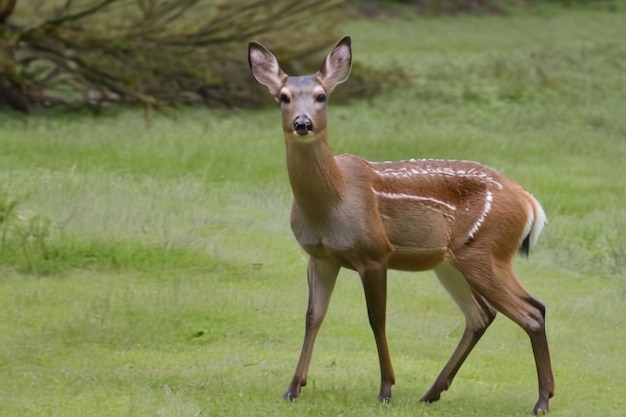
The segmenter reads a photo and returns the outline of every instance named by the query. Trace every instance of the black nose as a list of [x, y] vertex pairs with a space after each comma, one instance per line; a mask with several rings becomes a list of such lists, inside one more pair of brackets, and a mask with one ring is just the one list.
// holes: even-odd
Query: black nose
[[306, 116], [299, 116], [295, 118], [294, 125], [293, 124], [294, 129], [298, 134], [303, 135], [307, 134], [308, 132], [313, 130], [313, 124], [311, 120]]

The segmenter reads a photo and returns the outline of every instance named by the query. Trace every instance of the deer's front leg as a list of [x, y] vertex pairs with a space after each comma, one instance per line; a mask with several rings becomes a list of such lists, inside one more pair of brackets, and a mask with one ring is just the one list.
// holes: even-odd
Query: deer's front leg
[[389, 401], [391, 398], [391, 390], [392, 386], [395, 382], [395, 377], [391, 361], [386, 335], [386, 320], [387, 276], [387, 269], [386, 265], [381, 265], [371, 266], [359, 271], [362, 281], [365, 294], [369, 320], [376, 342], [379, 359], [381, 375], [381, 383], [378, 401]]
[[327, 311], [330, 299], [337, 277], [340, 267], [334, 261], [309, 257], [307, 273], [308, 277], [309, 295], [308, 305], [306, 316], [305, 334], [301, 353], [295, 373], [291, 383], [282, 398], [291, 401], [299, 396], [302, 387], [306, 385], [307, 381], [307, 375], [315, 339]]

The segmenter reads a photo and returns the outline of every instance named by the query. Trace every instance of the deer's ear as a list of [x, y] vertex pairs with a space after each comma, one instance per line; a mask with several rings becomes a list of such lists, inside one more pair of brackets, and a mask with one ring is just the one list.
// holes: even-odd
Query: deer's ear
[[346, 36], [341, 39], [325, 58], [317, 75], [328, 94], [331, 93], [337, 85], [347, 80], [351, 70], [352, 57], [351, 46], [351, 40], [350, 36]]
[[256, 42], [249, 42], [248, 54], [249, 63], [253, 76], [259, 83], [266, 86], [272, 95], [276, 97], [279, 93], [287, 78], [287, 74], [282, 71], [276, 58], [270, 51], [260, 44]]

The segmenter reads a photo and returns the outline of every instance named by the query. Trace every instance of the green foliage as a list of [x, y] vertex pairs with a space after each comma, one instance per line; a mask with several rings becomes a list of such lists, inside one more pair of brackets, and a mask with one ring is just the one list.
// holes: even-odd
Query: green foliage
[[0, 188], [0, 233], [1, 239], [0, 243], [3, 250], [6, 243], [7, 236], [11, 227], [11, 224], [15, 221], [16, 215], [15, 211], [19, 203], [17, 199], [11, 198], [3, 193]]
[[36, 264], [49, 257], [47, 242], [50, 235], [51, 219], [41, 215], [26, 216], [19, 212], [20, 201], [24, 198], [11, 197], [0, 189], [0, 254], [4, 260], [12, 261], [20, 259], [21, 270], [25, 272], [36, 272], [37, 268]]
[[[261, 104], [252, 92], [245, 50], [248, 41], [257, 38], [288, 51], [290, 61], [301, 60], [322, 49], [335, 38], [338, 25], [342, 18], [342, 0], [301, 0], [295, 8], [291, 0], [258, 1], [254, 0], [223, 1], [195, 0], [95, 0], [61, 1], [21, 0], [4, 7], [7, 2], [0, 4], [0, 100], [17, 110], [27, 112], [29, 105], [47, 107], [57, 105], [98, 109], [103, 105], [138, 103], [145, 105], [148, 122], [153, 108], [195, 104], [232, 107], [249, 107]], [[292, 22], [298, 22], [298, 30], [293, 30]]]
[[581, 7], [589, 9], [598, 9], [608, 11], [615, 11], [621, 4], [620, 0], [380, 0], [376, 1], [366, 0], [354, 0], [353, 2], [368, 14], [376, 14], [371, 11], [377, 6], [381, 9], [377, 11], [384, 14], [384, 10], [392, 12], [409, 8], [423, 14], [448, 15], [470, 14], [479, 15], [505, 15], [523, 10], [542, 10], [567, 7]]
[[20, 205], [27, 202], [27, 198], [15, 198], [0, 194], [0, 266], [12, 269], [22, 274], [47, 275], [82, 269], [115, 272], [126, 270], [147, 271], [185, 269], [196, 268], [210, 272], [218, 263], [209, 256], [198, 251], [169, 244], [153, 245], [140, 241], [124, 241], [106, 242], [94, 240], [86, 241], [65, 235], [62, 225], [54, 223], [50, 217], [39, 214], [30, 214], [27, 210], [22, 211]]
[[217, 267], [216, 261], [205, 254], [197, 253], [184, 248], [151, 247], [139, 242], [118, 242], [114, 244], [105, 244], [101, 242], [88, 242], [84, 243], [75, 241], [67, 243], [60, 241], [49, 242], [50, 221], [34, 216], [25, 227], [14, 232], [16, 241], [7, 243], [0, 253], [5, 258], [4, 267], [13, 269], [20, 273], [40, 276], [63, 273], [68, 271], [85, 269], [111, 273], [123, 271], [151, 271], [184, 269], [193, 268], [210, 271]]

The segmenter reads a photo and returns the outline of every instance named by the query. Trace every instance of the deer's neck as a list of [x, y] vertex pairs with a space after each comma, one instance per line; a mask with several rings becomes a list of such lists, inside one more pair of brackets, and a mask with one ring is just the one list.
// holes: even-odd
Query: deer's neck
[[328, 145], [326, 136], [322, 135], [312, 142], [297, 142], [286, 138], [286, 152], [288, 173], [295, 201], [302, 213], [311, 220], [322, 219], [328, 215], [342, 199], [345, 185], [343, 176]]

